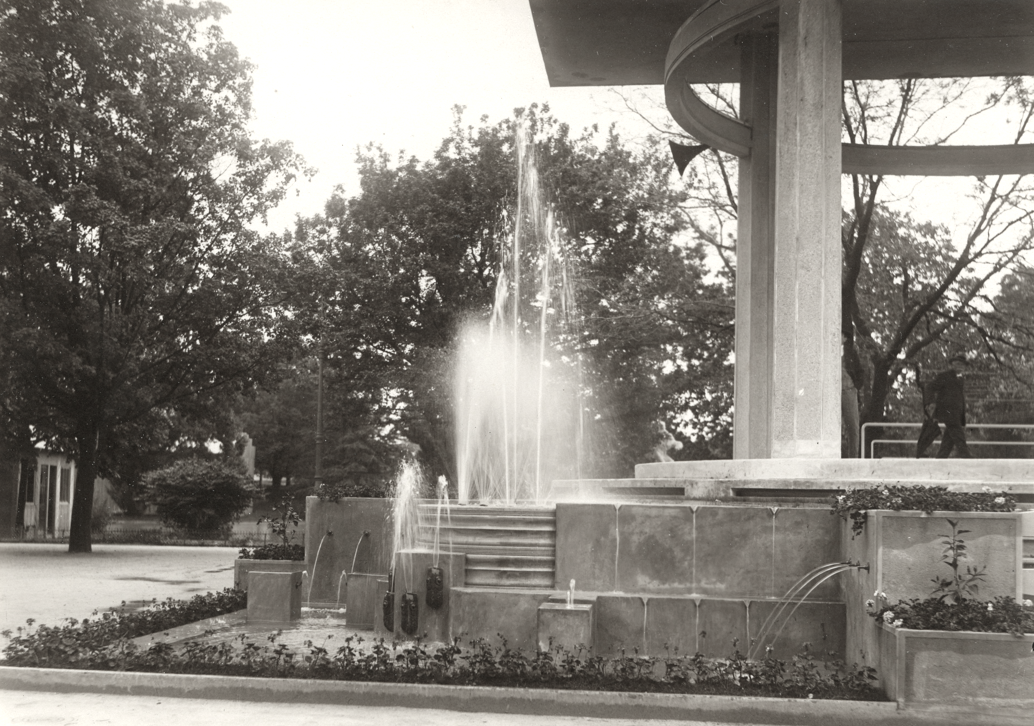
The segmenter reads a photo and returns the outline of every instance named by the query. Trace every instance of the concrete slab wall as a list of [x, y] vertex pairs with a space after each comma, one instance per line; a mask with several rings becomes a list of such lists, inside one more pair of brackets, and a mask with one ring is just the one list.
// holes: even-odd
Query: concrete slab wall
[[[700, 653], [713, 657], [729, 657], [737, 649], [745, 655], [752, 639], [760, 635], [768, 617], [780, 604], [772, 601], [629, 595], [594, 593], [595, 602], [594, 655], [613, 656], [638, 654], [661, 657]], [[478, 588], [460, 588], [452, 591], [451, 635], [466, 640], [480, 636], [498, 644], [498, 636], [505, 638], [509, 646], [530, 651], [537, 647], [538, 607], [550, 597], [550, 591], [493, 590]], [[800, 652], [807, 642], [811, 653], [822, 659], [843, 659], [845, 654], [844, 603], [808, 601], [794, 611], [793, 604], [783, 610], [765, 642], [772, 642], [775, 658], [788, 659]]]
[[306, 567], [311, 579], [311, 604], [321, 606], [335, 606], [338, 589], [343, 571], [371, 574], [384, 574], [388, 573], [393, 532], [390, 517], [390, 500], [379, 498], [348, 498], [335, 502], [323, 501], [311, 495], [306, 501], [306, 530], [305, 537]]
[[247, 592], [249, 579], [249, 573], [257, 571], [266, 572], [301, 572], [306, 571], [306, 563], [302, 561], [282, 560], [256, 560], [236, 559], [234, 563], [234, 587]]
[[526, 652], [534, 652], [537, 647], [537, 608], [555, 593], [550, 590], [529, 590], [474, 588], [453, 588], [450, 594], [452, 601], [450, 612], [450, 630], [452, 637], [460, 637], [465, 643], [475, 638], [485, 638], [496, 646], [504, 638], [509, 647], [522, 649]]
[[[564, 590], [573, 578], [579, 591], [635, 593], [647, 595], [695, 595], [709, 597], [781, 597], [804, 575], [818, 566], [843, 560], [838, 520], [830, 516], [827, 508], [785, 508], [764, 506], [604, 503], [595, 504], [557, 503], [556, 587]], [[812, 599], [840, 600], [842, 589], [835, 578], [813, 591]]]

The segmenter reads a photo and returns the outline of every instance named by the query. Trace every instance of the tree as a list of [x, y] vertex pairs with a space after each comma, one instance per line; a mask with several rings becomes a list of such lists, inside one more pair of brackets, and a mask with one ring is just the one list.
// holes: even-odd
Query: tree
[[[1034, 193], [1029, 176], [977, 178], [973, 190], [979, 206], [971, 227], [960, 244], [954, 245], [943, 228], [933, 246], [924, 243], [926, 254], [916, 255], [911, 243], [930, 235], [929, 227], [897, 224], [894, 234], [905, 233], [907, 243], [881, 249], [893, 255], [874, 264], [874, 241], [880, 234], [881, 223], [892, 217], [877, 199], [886, 179], [880, 175], [851, 175], [851, 203], [843, 234], [844, 267], [842, 297], [845, 369], [859, 392], [862, 423], [885, 420], [889, 397], [907, 369], [921, 361], [933, 344], [947, 340], [952, 330], [979, 321], [983, 292], [1034, 248]], [[954, 138], [969, 121], [1003, 105], [1012, 109], [1014, 144], [1031, 138], [1034, 107], [1029, 77], [1000, 79], [990, 90], [970, 79], [906, 79], [890, 82], [850, 82], [845, 84], [845, 134], [850, 142], [871, 144], [944, 143]], [[870, 287], [866, 285], [866, 268], [884, 277], [890, 269], [895, 276], [887, 291], [897, 299], [895, 315], [881, 317], [881, 306], [864, 299]], [[933, 359], [946, 359], [942, 352]]]
[[167, 5], [157, 0], [111, 0], [55, 3], [43, 0], [4, 0], [0, 17], [0, 335], [16, 388], [24, 393], [15, 410], [4, 412], [76, 457], [78, 465], [69, 550], [89, 552], [94, 477], [114, 470], [117, 457], [130, 446], [168, 444], [170, 415], [205, 423], [224, 410], [231, 395], [272, 370], [284, 343], [274, 314], [285, 269], [276, 238], [264, 241], [244, 226], [273, 206], [302, 164], [287, 143], [256, 142], [249, 137], [250, 69], [215, 25], [223, 9], [216, 4]]
[[313, 443], [315, 438], [316, 388], [314, 373], [298, 365], [284, 372], [283, 378], [274, 389], [257, 391], [239, 406], [242, 427], [251, 436], [256, 449], [256, 469], [268, 473], [272, 481], [271, 494], [275, 497], [279, 496], [282, 484], [290, 485], [294, 477], [311, 472]]
[[[972, 351], [988, 338], [989, 295], [1003, 275], [1017, 268], [1034, 247], [1034, 189], [1029, 176], [975, 178], [972, 189], [975, 211], [968, 230], [959, 235], [905, 211], [902, 200], [890, 197], [888, 178], [855, 174], [846, 178], [845, 220], [842, 228], [844, 369], [857, 392], [861, 424], [915, 414], [905, 412], [904, 402], [915, 397], [915, 370], [943, 365], [952, 352]], [[995, 142], [973, 130], [983, 118], [1010, 131], [1012, 143], [1031, 143], [1034, 102], [1030, 77], [990, 79], [913, 79], [845, 82], [843, 111], [845, 142], [881, 145], [910, 145]], [[709, 150], [686, 170], [687, 195], [681, 209], [698, 240], [710, 246], [722, 270], [734, 272], [737, 175], [733, 157]], [[673, 129], [668, 114], [649, 100], [617, 94], [630, 111], [670, 136], [684, 140], [684, 135]], [[735, 117], [738, 109], [732, 87], [716, 84], [700, 89], [716, 108]], [[650, 118], [669, 119], [655, 124]]]
[[[431, 160], [392, 159], [373, 146], [359, 154], [361, 190], [352, 200], [338, 194], [327, 203], [325, 214], [305, 221], [299, 230], [299, 241], [323, 254], [335, 280], [326, 284], [324, 297], [328, 359], [339, 383], [333, 390], [347, 393], [357, 419], [380, 431], [418, 444], [432, 476], [443, 475], [456, 482], [452, 377], [460, 328], [468, 318], [488, 320], [513, 234], [530, 235], [532, 210], [518, 199], [517, 130], [524, 122], [533, 136], [541, 189], [554, 214], [577, 311], [556, 343], [582, 360], [590, 419], [609, 431], [598, 435], [589, 457], [600, 474], [627, 475], [656, 443], [655, 419], [675, 419], [699, 399], [708, 401], [696, 410], [703, 431], [728, 425], [725, 411], [709, 403], [731, 389], [714, 371], [728, 365], [731, 336], [729, 291], [723, 282], [705, 283], [700, 252], [680, 237], [683, 227], [672, 211], [678, 201], [662, 144], [657, 140], [642, 151], [631, 150], [617, 133], [589, 129], [576, 137], [544, 109], [533, 108], [501, 123], [464, 126], [461, 114]], [[543, 302], [536, 292], [540, 270], [529, 247], [524, 248], [520, 300], [524, 327], [536, 327]]]

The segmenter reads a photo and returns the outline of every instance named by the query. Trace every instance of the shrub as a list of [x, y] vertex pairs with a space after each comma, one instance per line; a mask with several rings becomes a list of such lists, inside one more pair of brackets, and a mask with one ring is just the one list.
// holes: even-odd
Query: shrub
[[232, 525], [246, 509], [250, 502], [247, 475], [243, 463], [235, 459], [205, 460], [194, 458], [177, 462], [168, 467], [146, 474], [143, 479], [156, 505], [159, 518], [163, 523], [191, 534], [226, 537]]
[[341, 483], [331, 483], [323, 482], [317, 489], [317, 496], [322, 501], [337, 502], [343, 498], [384, 498], [388, 495], [385, 487], [380, 482], [371, 482], [357, 483], [353, 482]]
[[303, 561], [305, 557], [305, 550], [303, 545], [291, 544], [276, 544], [272, 543], [253, 548], [244, 547], [239, 550], [239, 559], [268, 560], [280, 560]]
[[831, 514], [839, 516], [846, 521], [850, 517], [853, 534], [862, 533], [868, 510], [921, 511], [929, 514], [935, 511], [982, 512], [1010, 512], [1016, 509], [1016, 500], [1012, 495], [1001, 491], [993, 491], [986, 487], [982, 492], [962, 492], [950, 491], [944, 486], [911, 485], [907, 486], [886, 486], [867, 488], [848, 489], [831, 498]]

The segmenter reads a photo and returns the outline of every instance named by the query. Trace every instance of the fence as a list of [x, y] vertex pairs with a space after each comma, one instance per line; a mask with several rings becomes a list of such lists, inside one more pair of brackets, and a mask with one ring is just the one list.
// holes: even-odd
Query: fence
[[[137, 518], [122, 520], [115, 518], [105, 526], [94, 531], [91, 538], [94, 543], [184, 545], [251, 547], [281, 542], [279, 538], [272, 533], [267, 523], [257, 524], [253, 521], [237, 522], [227, 536], [222, 538], [193, 537], [175, 529], [164, 526], [154, 519]], [[55, 533], [46, 533], [38, 528], [30, 527], [22, 530], [18, 536], [22, 541], [37, 542], [59, 542], [68, 540], [68, 530], [60, 530]], [[292, 544], [304, 543], [304, 522], [293, 530]]]
[[[1019, 424], [977, 423], [967, 425], [967, 443], [970, 448], [975, 448], [975, 453], [991, 458], [1034, 458], [1034, 424]], [[876, 456], [876, 444], [887, 445], [902, 448], [910, 445], [913, 449], [906, 455], [914, 457], [914, 449], [922, 423], [918, 422], [868, 422], [861, 427], [860, 444], [860, 458], [882, 458]], [[969, 437], [969, 432], [974, 430], [984, 432], [994, 432], [1000, 430], [1020, 431], [1020, 435], [1029, 437], [1028, 440], [1014, 440], [986, 439], [987, 433], [982, 434], [984, 438]], [[915, 435], [910, 438], [869, 438], [869, 433], [872, 429], [915, 430]]]

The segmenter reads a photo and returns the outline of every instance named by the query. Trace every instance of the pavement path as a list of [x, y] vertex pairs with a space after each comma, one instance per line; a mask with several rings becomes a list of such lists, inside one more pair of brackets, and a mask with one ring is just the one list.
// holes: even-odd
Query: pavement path
[[[0, 631], [24, 626], [27, 618], [46, 625], [59, 625], [64, 618], [80, 619], [119, 606], [124, 600], [130, 607], [168, 598], [185, 599], [196, 594], [222, 590], [233, 585], [233, 566], [238, 550], [230, 547], [180, 547], [141, 545], [95, 544], [90, 554], [69, 554], [64, 544], [16, 543], [0, 543]], [[0, 636], [0, 644], [7, 641]]]
[[354, 706], [216, 701], [196, 699], [74, 693], [47, 693], [23, 691], [0, 691], [0, 721], [2, 725], [44, 724], [57, 726], [74, 725], [135, 726], [204, 724], [208, 726], [254, 726], [257, 722], [281, 726], [478, 726], [498, 724], [504, 726], [593, 726], [717, 726], [716, 722], [613, 719], [545, 715], [501, 714], [424, 709]]

